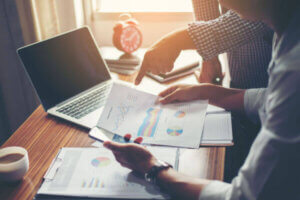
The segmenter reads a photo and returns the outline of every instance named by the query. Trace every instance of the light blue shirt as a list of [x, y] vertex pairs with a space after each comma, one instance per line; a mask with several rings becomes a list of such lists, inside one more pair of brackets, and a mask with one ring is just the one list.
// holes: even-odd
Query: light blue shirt
[[200, 200], [219, 200], [226, 199], [235, 200], [254, 199], [273, 200], [275, 199], [300, 200], [300, 23], [300, 10], [299, 8], [287, 28], [281, 37], [274, 36], [272, 59], [268, 69], [269, 77], [269, 84], [267, 89], [251, 89], [246, 91], [244, 98], [244, 105], [246, 113], [252, 120], [261, 120], [262, 127], [252, 146], [249, 154], [237, 177], [234, 178], [231, 184], [224, 183], [219, 181], [213, 181], [205, 187], [200, 196]]

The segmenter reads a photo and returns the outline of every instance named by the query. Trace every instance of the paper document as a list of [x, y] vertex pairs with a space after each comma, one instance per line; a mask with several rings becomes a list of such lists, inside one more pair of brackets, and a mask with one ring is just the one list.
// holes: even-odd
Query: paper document
[[[231, 122], [231, 113], [226, 111], [221, 112], [217, 111], [219, 112], [207, 113], [206, 115], [203, 132], [201, 140], [200, 146], [229, 146], [233, 145], [232, 125]], [[127, 143], [124, 138], [118, 135], [113, 134], [97, 127], [95, 127], [89, 131], [90, 138], [91, 137], [101, 141], [112, 140], [122, 143]], [[101, 142], [96, 141], [91, 145], [98, 148], [103, 146]]]
[[207, 113], [204, 126], [204, 129], [201, 141], [201, 145], [218, 146], [224, 146], [233, 145], [232, 127], [231, 120], [231, 114], [230, 112], [222, 111], [224, 112], [208, 113]]
[[[133, 174], [130, 170], [121, 166], [115, 159], [111, 151], [104, 148], [63, 148], [51, 165], [45, 177], [45, 180], [38, 192], [38, 195], [70, 196], [83, 197], [114, 198], [147, 199], [164, 199], [168, 197], [168, 195], [162, 193], [152, 184], [147, 183], [144, 178]], [[178, 148], [153, 147], [149, 149], [156, 157], [169, 163], [176, 169], [176, 163], [178, 159]]]
[[114, 84], [98, 123], [97, 126], [113, 133], [123, 136], [128, 133], [132, 134], [133, 137], [143, 136], [143, 143], [148, 144], [162, 145], [182, 147], [197, 148], [199, 147], [201, 140], [208, 101], [196, 101], [185, 103], [180, 103], [164, 105], [157, 103], [157, 96], [152, 94], [141, 91], [119, 84]]

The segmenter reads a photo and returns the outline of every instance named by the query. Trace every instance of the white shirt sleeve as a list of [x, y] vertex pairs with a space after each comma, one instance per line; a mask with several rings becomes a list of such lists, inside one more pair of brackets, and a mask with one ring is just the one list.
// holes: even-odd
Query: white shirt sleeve
[[[270, 84], [265, 99], [265, 109], [259, 113], [262, 120], [262, 128], [254, 142], [247, 158], [240, 170], [238, 174], [233, 180], [231, 184], [223, 183], [219, 181], [213, 181], [204, 188], [200, 195], [200, 200], [241, 200], [245, 199], [249, 200], [264, 199], [280, 200], [283, 199], [300, 199], [299, 187], [300, 183], [299, 173], [300, 165], [300, 136], [299, 132], [300, 128], [300, 108], [299, 104], [300, 100], [300, 69], [296, 70], [273, 72], [271, 78]], [[254, 104], [248, 103], [254, 110], [248, 109], [250, 113], [257, 110], [259, 103], [255, 103], [255, 97], [258, 98], [257, 96], [251, 96], [263, 91], [261, 90], [249, 90], [248, 94], [254, 93], [248, 97], [254, 101]], [[288, 64], [284, 63], [283, 67], [288, 68]]]
[[232, 188], [231, 184], [226, 183], [219, 181], [212, 181], [206, 186], [204, 188], [201, 193], [199, 200], [225, 200], [227, 195], [232, 189]]
[[258, 123], [259, 121], [259, 114], [258, 114], [260, 109], [264, 109], [264, 104], [266, 97], [267, 92], [266, 88], [260, 88], [256, 89], [250, 89], [246, 90], [244, 97], [244, 109], [248, 118], [250, 118], [253, 122]]

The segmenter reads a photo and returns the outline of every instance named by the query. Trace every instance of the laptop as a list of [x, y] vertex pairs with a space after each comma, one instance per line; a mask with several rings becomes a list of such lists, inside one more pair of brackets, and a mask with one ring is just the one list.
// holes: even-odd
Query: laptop
[[91, 128], [95, 126], [104, 106], [112, 85], [112, 79], [106, 64], [100, 54], [95, 40], [88, 27], [84, 27], [65, 33], [61, 34], [52, 38], [23, 47], [17, 50], [18, 54], [45, 110], [49, 114], [69, 121], [87, 128]]

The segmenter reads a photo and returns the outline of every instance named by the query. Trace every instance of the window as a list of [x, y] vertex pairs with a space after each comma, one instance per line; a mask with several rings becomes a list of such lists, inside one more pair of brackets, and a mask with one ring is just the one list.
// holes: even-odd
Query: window
[[99, 44], [99, 46], [112, 46], [112, 42], [113, 28], [116, 22], [121, 19], [118, 17], [123, 13], [130, 13], [132, 17], [138, 21], [141, 30], [143, 34], [143, 47], [148, 47], [164, 35], [179, 28], [186, 27], [188, 23], [194, 20], [192, 2], [192, 0], [86, 0], [82, 2], [89, 4], [84, 6], [86, 15], [86, 19], [90, 19], [88, 24], [93, 30], [95, 37]]
[[192, 12], [192, 4], [191, 0], [96, 0], [96, 7], [97, 11], [110, 13], [123, 12]]

